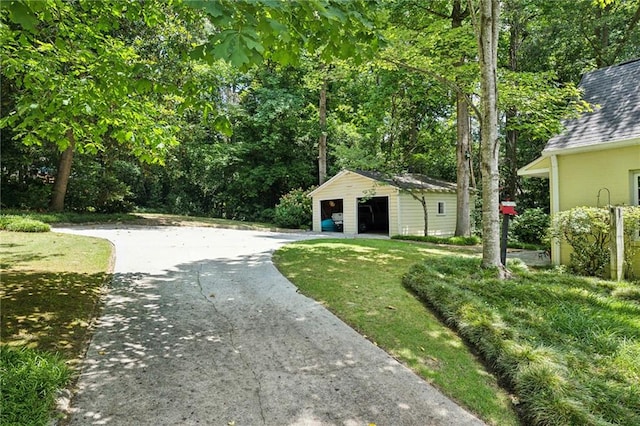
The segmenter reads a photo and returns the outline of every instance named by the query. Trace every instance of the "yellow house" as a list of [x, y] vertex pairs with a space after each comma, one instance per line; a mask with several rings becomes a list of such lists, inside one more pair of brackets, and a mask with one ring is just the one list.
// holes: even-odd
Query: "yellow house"
[[427, 206], [429, 235], [451, 236], [455, 233], [456, 217], [456, 185], [451, 183], [416, 174], [406, 174], [390, 177], [378, 172], [343, 170], [309, 194], [313, 203], [313, 230], [317, 232], [326, 231], [338, 231], [346, 234], [375, 233], [386, 235], [425, 235], [424, 211], [421, 201], [423, 196]]
[[[522, 176], [549, 178], [551, 214], [579, 206], [640, 205], [640, 59], [625, 63], [597, 70], [583, 75], [580, 85], [584, 93], [584, 99], [592, 105], [593, 111], [566, 122], [564, 131], [549, 140], [540, 157], [517, 171]], [[555, 242], [552, 246], [551, 256], [554, 264], [568, 263], [570, 248]], [[634, 272], [640, 275], [640, 256], [634, 260]]]

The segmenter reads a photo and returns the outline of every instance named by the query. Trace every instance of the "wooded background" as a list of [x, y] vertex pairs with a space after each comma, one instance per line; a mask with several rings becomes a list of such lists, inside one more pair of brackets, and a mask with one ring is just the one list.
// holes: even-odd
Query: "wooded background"
[[[481, 120], [484, 109], [479, 48], [485, 6], [494, 7], [497, 42], [497, 131], [500, 197], [518, 200], [519, 210], [536, 207], [548, 210], [547, 181], [519, 179], [515, 170], [537, 157], [547, 140], [561, 129], [559, 120], [587, 110], [576, 88], [584, 72], [640, 57], [640, 4], [634, 0], [435, 0], [267, 2], [147, 0], [143, 2], [46, 0], [2, 2], [0, 35], [2, 43], [1, 166], [2, 207], [109, 212], [146, 208], [175, 213], [246, 220], [271, 221], [279, 198], [294, 188], [309, 188], [344, 168], [396, 172], [416, 172], [458, 183], [462, 198], [471, 187], [482, 191]], [[461, 214], [458, 233], [467, 235], [471, 226]], [[460, 198], [461, 209], [470, 203]]]

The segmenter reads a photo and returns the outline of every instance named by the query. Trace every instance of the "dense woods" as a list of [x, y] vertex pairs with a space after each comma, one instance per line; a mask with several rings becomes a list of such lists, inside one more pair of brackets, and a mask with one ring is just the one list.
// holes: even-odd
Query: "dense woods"
[[[517, 200], [521, 208], [548, 207], [545, 182], [520, 180], [514, 172], [539, 154], [547, 139], [561, 128], [559, 120], [589, 107], [581, 103], [576, 87], [583, 72], [640, 57], [640, 5], [635, 0], [535, 0], [435, 0], [268, 2], [186, 1], [2, 1], [0, 34], [2, 41], [2, 207], [88, 211], [125, 211], [137, 208], [246, 220], [272, 221], [277, 200], [294, 188], [306, 189], [346, 167], [392, 173], [406, 170], [456, 182], [463, 197], [470, 188], [491, 190], [492, 204], [499, 195]], [[476, 216], [470, 219], [469, 198], [460, 198], [458, 235], [484, 230]], [[498, 162], [492, 164], [482, 152], [485, 132]], [[493, 40], [493, 53], [482, 50], [487, 36]], [[495, 55], [495, 71], [484, 67], [489, 56]], [[495, 102], [497, 110], [487, 117], [489, 102]], [[486, 87], [493, 77], [496, 88]], [[483, 231], [496, 233], [495, 225]]]

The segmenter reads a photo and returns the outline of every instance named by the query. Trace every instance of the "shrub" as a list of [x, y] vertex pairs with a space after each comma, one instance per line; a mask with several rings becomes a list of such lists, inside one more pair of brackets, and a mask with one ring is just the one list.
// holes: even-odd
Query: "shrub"
[[570, 256], [569, 268], [574, 273], [591, 276], [601, 276], [610, 259], [609, 244], [609, 213], [606, 209], [593, 207], [577, 207], [572, 209], [560, 212], [554, 215], [551, 232], [553, 236], [569, 244], [573, 250]]
[[[568, 243], [572, 248], [569, 267], [573, 272], [584, 275], [598, 276], [602, 274], [610, 259], [609, 243], [610, 239], [610, 214], [608, 209], [591, 207], [577, 207], [570, 210], [560, 212], [554, 216], [551, 231], [552, 236]], [[640, 207], [631, 206], [623, 208], [624, 224], [624, 241], [625, 273], [629, 279], [632, 274], [632, 259], [638, 253], [638, 248], [634, 243], [640, 229]]]
[[0, 186], [2, 189], [2, 208], [11, 208], [34, 209], [39, 210], [46, 209], [51, 195], [52, 185], [43, 183], [40, 179], [27, 178], [23, 181], [15, 181], [11, 179], [7, 179], [3, 173], [0, 180]]
[[511, 236], [521, 243], [538, 244], [542, 244], [547, 233], [550, 223], [550, 217], [540, 208], [526, 209], [522, 214], [515, 217], [510, 227]]
[[25, 348], [15, 349], [0, 344], [0, 382], [2, 410], [0, 416], [0, 424], [25, 425], [49, 425], [49, 417], [54, 405], [56, 391], [68, 384], [71, 377], [71, 372], [61, 359], [54, 355]]
[[431, 236], [403, 235], [396, 235], [391, 237], [392, 239], [403, 240], [426, 242], [437, 244], [458, 245], [465, 246], [469, 246], [476, 245], [480, 243], [480, 238], [476, 236], [470, 236], [466, 237], [462, 236], [445, 237]]
[[37, 220], [35, 220], [27, 216], [2, 215], [0, 218], [0, 230], [4, 230], [16, 232], [46, 232], [50, 231], [50, 226], [47, 224]]
[[94, 158], [86, 156], [79, 156], [73, 161], [77, 163], [74, 170], [82, 170], [82, 173], [75, 173], [70, 176], [65, 202], [66, 209], [78, 212], [121, 213], [130, 212], [134, 210], [133, 195], [129, 181], [135, 180], [135, 176], [131, 177], [128, 175], [135, 175], [136, 167], [120, 160], [98, 161]]
[[274, 219], [276, 225], [287, 228], [310, 228], [312, 223], [312, 200], [307, 195], [310, 191], [299, 188], [291, 191], [280, 198], [278, 205], [276, 205]]
[[257, 216], [257, 220], [260, 222], [269, 223], [273, 223], [275, 218], [275, 209], [271, 208], [267, 208], [269, 209], [265, 209]]

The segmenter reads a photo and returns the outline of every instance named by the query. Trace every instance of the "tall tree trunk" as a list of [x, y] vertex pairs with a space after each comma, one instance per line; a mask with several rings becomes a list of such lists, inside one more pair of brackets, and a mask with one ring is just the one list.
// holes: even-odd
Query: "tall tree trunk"
[[[455, 236], [471, 236], [470, 215], [470, 138], [469, 108], [466, 98], [463, 94], [458, 93], [456, 99], [457, 117], [456, 115], [457, 138], [457, 192], [456, 221]], [[452, 12], [451, 16], [452, 20], [452, 28], [457, 28], [461, 26], [465, 17], [467, 16], [468, 10], [463, 11], [461, 3], [461, 0], [455, 0], [453, 4]], [[460, 65], [464, 64], [465, 58], [461, 58]]]
[[59, 212], [63, 211], [68, 182], [70, 175], [75, 146], [75, 137], [72, 129], [67, 129], [66, 136], [69, 143], [67, 148], [62, 153], [59, 160], [55, 181], [52, 190], [51, 201], [50, 199], [49, 210], [53, 212]]
[[319, 119], [320, 133], [318, 147], [319, 151], [318, 156], [319, 180], [319, 185], [321, 185], [325, 182], [327, 175], [327, 135], [326, 112], [327, 79], [328, 78], [324, 77], [320, 91], [319, 110]]
[[499, 150], [498, 127], [497, 90], [497, 60], [500, 5], [498, 0], [480, 0], [478, 30], [478, 44], [481, 73], [481, 156], [483, 215], [482, 219], [483, 229], [483, 249], [482, 264], [483, 268], [497, 267], [500, 271], [500, 277], [506, 277], [506, 270], [500, 261], [500, 233], [499, 206]]
[[457, 207], [455, 236], [469, 236], [471, 233], [470, 220], [470, 150], [470, 136], [469, 113], [467, 102], [464, 96], [457, 94], [457, 148], [456, 152], [457, 164]]

